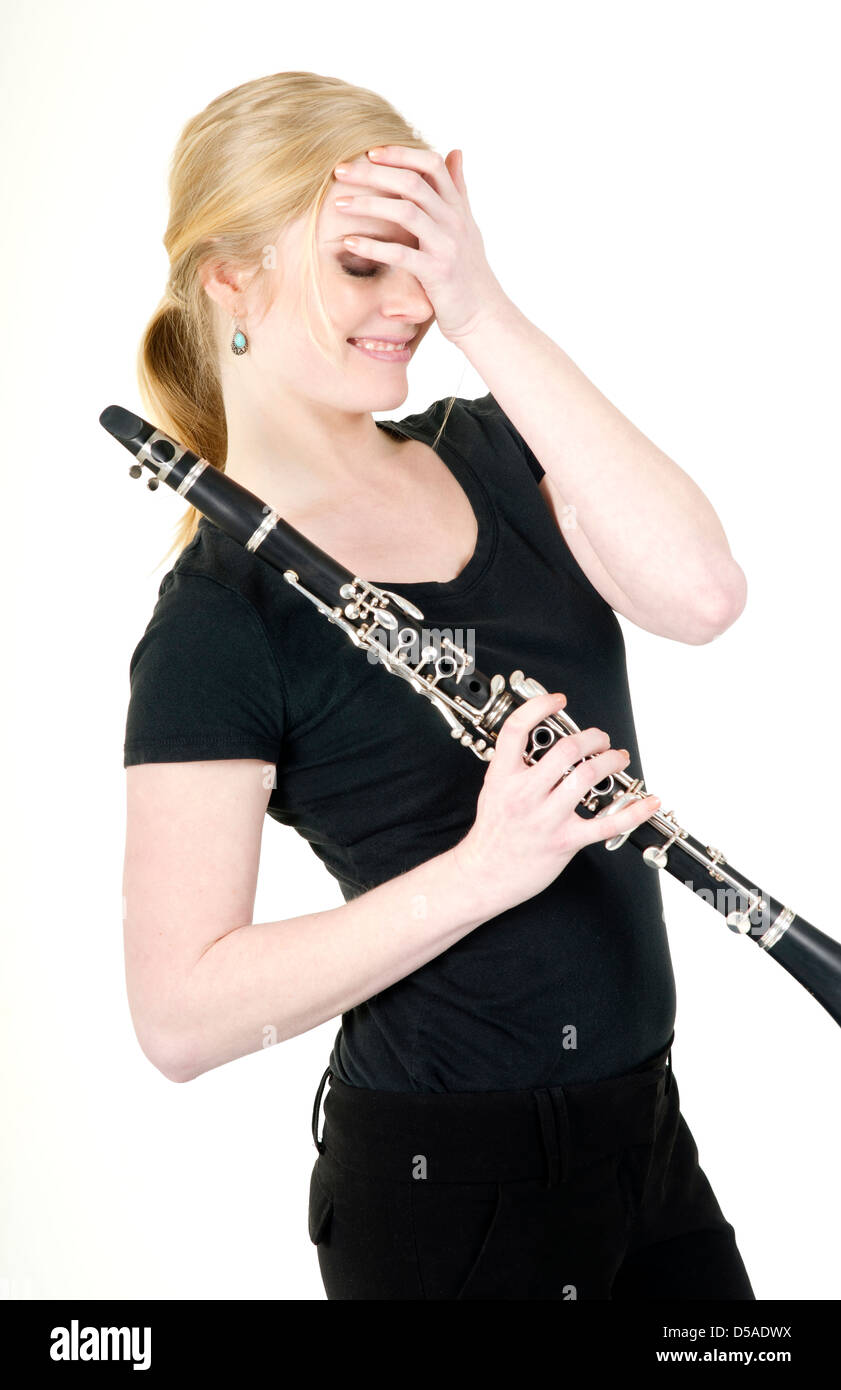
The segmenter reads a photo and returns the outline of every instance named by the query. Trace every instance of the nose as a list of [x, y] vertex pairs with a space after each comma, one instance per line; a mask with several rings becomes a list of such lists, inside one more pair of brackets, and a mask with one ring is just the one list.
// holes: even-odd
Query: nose
[[434, 308], [418, 278], [408, 270], [397, 266], [391, 266], [389, 275], [383, 279], [383, 294], [381, 307], [384, 318], [400, 320], [405, 323], [415, 323], [419, 329], [434, 317]]

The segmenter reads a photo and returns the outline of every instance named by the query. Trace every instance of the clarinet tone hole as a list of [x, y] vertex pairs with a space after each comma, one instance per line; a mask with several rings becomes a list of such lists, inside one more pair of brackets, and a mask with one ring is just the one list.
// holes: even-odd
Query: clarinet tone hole
[[613, 788], [614, 784], [612, 776], [608, 775], [603, 781], [590, 788], [592, 792], [599, 796], [607, 795]]

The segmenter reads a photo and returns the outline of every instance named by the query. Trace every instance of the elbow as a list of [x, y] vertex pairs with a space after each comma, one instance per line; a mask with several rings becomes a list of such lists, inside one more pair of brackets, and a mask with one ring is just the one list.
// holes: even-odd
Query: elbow
[[693, 644], [698, 645], [708, 644], [734, 624], [745, 609], [747, 597], [747, 580], [741, 568], [733, 561], [728, 568], [727, 582], [723, 584], [720, 573], [716, 575], [715, 583], [711, 583], [707, 588], [697, 635]]
[[196, 1079], [201, 1073], [200, 1069], [182, 1066], [176, 1059], [158, 1067], [167, 1080], [176, 1083], [182, 1083]]
[[173, 1083], [183, 1083], [194, 1080], [207, 1069], [194, 1049], [189, 1049], [184, 1040], [181, 1039], [175, 1042], [170, 1041], [170, 1045], [159, 1050], [157, 1054], [158, 1060], [155, 1064], [165, 1078]]
[[127, 994], [128, 1007], [136, 1039], [144, 1056], [167, 1080], [179, 1083], [195, 1079], [206, 1069], [195, 1043], [196, 1029], [188, 1026], [185, 1006], [182, 994], [170, 998], [168, 1005], [164, 1007], [162, 1001], [165, 991], [160, 983], [154, 990], [154, 1003], [150, 1002], [151, 990], [135, 988], [134, 981], [129, 980]]
[[193, 1080], [200, 1075], [203, 1069], [196, 1065], [195, 1055], [190, 1056], [183, 1042], [135, 1028], [136, 1035], [142, 1051], [147, 1059], [167, 1080], [177, 1083]]

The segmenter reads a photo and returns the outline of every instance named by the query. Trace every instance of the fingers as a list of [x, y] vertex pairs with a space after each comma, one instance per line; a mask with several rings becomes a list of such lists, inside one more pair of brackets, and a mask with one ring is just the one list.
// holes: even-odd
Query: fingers
[[[609, 737], [605, 731], [595, 728], [588, 728], [577, 733], [561, 736], [553, 746], [536, 761], [530, 773], [535, 785], [548, 792], [555, 787], [570, 769], [583, 758], [587, 758], [586, 768], [591, 768], [593, 760], [592, 755], [608, 751], [610, 743]], [[588, 785], [595, 785], [600, 779], [600, 774], [594, 774]]]
[[558, 802], [561, 810], [573, 811], [592, 788], [598, 786], [609, 776], [625, 770], [630, 760], [626, 749], [610, 749], [596, 754], [577, 764], [549, 794], [552, 799]]
[[367, 150], [368, 160], [383, 167], [390, 166], [415, 171], [427, 181], [434, 180], [433, 186], [444, 200], [450, 202], [456, 201], [452, 194], [457, 193], [450, 169], [445, 158], [437, 151], [413, 147], [391, 146], [387, 145]]
[[639, 801], [632, 802], [615, 813], [600, 817], [595, 815], [590, 821], [576, 815], [576, 820], [581, 823], [576, 836], [579, 847], [605, 840], [636, 827], [652, 817], [660, 805], [660, 799], [652, 794]]
[[545, 718], [556, 712], [566, 704], [566, 696], [561, 693], [532, 696], [506, 718], [497, 738], [491, 767], [498, 772], [509, 774], [518, 770], [533, 772], [524, 761], [529, 732]]

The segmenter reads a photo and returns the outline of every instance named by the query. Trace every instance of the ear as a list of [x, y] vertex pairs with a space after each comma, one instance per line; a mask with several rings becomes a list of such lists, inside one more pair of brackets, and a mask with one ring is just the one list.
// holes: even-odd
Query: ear
[[243, 289], [242, 277], [222, 262], [210, 260], [200, 267], [199, 276], [203, 287], [208, 295], [229, 317], [233, 317], [241, 306]]

